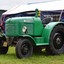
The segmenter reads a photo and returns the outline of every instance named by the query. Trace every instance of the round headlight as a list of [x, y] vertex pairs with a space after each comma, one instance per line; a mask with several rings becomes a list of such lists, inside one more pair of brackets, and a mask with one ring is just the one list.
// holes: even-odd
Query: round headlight
[[26, 33], [25, 32], [27, 31], [27, 27], [25, 25], [22, 29], [22, 32]]

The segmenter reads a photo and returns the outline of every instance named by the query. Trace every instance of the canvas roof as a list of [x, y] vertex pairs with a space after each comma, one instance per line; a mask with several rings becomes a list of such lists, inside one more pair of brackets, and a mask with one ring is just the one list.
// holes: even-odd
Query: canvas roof
[[18, 6], [11, 9], [4, 13], [3, 12], [3, 16], [5, 13], [5, 15], [10, 14], [14, 14], [27, 11], [35, 11], [36, 9], [44, 11], [49, 11], [60, 10], [64, 10], [64, 0], [59, 0], [57, 1], [50, 2], [44, 3], [40, 3], [36, 4], [24, 5]]

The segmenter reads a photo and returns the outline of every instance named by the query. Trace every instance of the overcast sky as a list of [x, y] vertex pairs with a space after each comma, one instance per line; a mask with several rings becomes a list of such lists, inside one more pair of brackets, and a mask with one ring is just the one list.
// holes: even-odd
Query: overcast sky
[[42, 2], [51, 1], [55, 1], [53, 0], [0, 0], [0, 9], [4, 9], [7, 10], [12, 8], [13, 7], [23, 4], [31, 3], [38, 2]]

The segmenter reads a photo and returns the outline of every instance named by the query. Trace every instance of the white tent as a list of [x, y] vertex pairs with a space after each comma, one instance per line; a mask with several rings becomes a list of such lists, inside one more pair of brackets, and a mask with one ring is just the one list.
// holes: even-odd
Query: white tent
[[5, 15], [8, 14], [13, 14], [22, 12], [27, 11], [34, 11], [36, 9], [44, 11], [50, 11], [59, 10], [63, 10], [64, 8], [64, 0], [59, 0], [57, 1], [56, 1], [44, 3], [33, 4], [27, 5], [22, 5], [11, 9], [4, 13]]
[[7, 10], [11, 9], [12, 7], [17, 6], [23, 4], [32, 3], [39, 2], [43, 2], [54, 1], [52, 0], [0, 0], [0, 9]]

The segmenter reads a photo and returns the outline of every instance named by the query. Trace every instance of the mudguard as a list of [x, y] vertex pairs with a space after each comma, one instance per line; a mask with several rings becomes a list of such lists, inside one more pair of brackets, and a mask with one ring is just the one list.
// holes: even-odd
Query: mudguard
[[23, 38], [28, 38], [32, 40], [34, 45], [36, 45], [35, 41], [33, 37], [29, 35], [22, 35]]
[[48, 43], [49, 46], [49, 41], [51, 33], [55, 27], [56, 26], [59, 24], [63, 24], [64, 26], [64, 23], [62, 22], [52, 22], [48, 24], [47, 24], [43, 31], [42, 35], [44, 38], [44, 43]]

